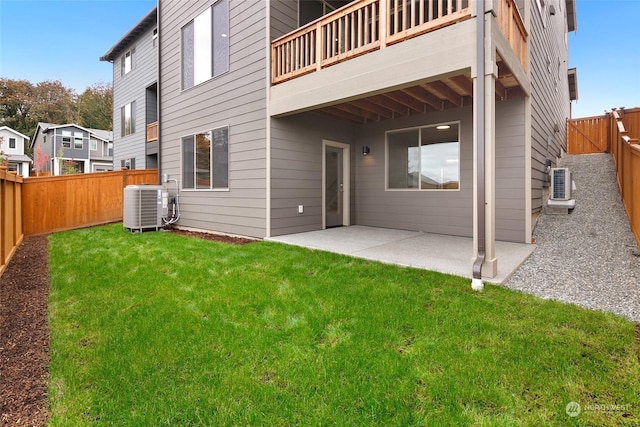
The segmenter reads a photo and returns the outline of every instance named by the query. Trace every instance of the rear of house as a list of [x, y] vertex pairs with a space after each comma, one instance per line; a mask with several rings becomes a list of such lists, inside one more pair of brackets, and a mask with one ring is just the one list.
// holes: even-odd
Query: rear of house
[[159, 63], [158, 71], [160, 172], [179, 180], [181, 211], [179, 226], [256, 237], [265, 237], [354, 224], [438, 233], [486, 239], [489, 250], [485, 263], [487, 275], [494, 274], [498, 264], [491, 247], [495, 240], [530, 242], [534, 214], [543, 207], [547, 159], [553, 164], [566, 145], [563, 129], [570, 107], [567, 68], [566, 32], [575, 29], [574, 0], [538, 2], [498, 0], [484, 2], [435, 0], [418, 2], [408, 0], [294, 1], [247, 2], [232, 0], [185, 2], [162, 0], [158, 1]]

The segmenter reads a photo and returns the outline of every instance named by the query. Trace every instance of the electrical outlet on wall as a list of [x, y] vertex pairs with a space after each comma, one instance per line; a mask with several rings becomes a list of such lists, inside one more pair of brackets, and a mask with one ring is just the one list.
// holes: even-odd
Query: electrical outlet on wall
[[299, 205], [298, 208], [298, 213], [301, 214], [304, 212], [304, 207], [303, 205]]

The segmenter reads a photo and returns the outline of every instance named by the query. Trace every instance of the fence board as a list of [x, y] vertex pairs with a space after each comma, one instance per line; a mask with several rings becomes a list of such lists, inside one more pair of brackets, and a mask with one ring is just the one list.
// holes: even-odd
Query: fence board
[[33, 177], [24, 181], [22, 196], [22, 208], [23, 214], [22, 223], [25, 235], [39, 234], [114, 222], [122, 220], [123, 187], [134, 184], [158, 184], [158, 177], [156, 168], [146, 170], [127, 170], [49, 177]]
[[608, 150], [608, 128], [608, 116], [591, 117], [567, 120], [567, 152], [570, 154], [587, 154], [604, 152]]
[[23, 237], [21, 199], [23, 180], [21, 176], [1, 170], [0, 173], [0, 276]]
[[640, 108], [634, 108], [632, 109], [618, 110], [620, 114], [622, 121], [623, 125], [629, 136], [636, 137], [640, 137]]

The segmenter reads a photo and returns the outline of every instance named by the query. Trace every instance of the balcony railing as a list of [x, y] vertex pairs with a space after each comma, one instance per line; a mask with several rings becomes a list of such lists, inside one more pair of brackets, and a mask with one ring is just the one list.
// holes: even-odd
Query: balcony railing
[[497, 3], [498, 12], [497, 19], [500, 28], [510, 44], [511, 48], [518, 58], [523, 69], [527, 70], [527, 55], [526, 44], [528, 35], [522, 19], [514, 0], [499, 0]]
[[150, 142], [157, 141], [158, 139], [158, 121], [151, 123], [146, 126], [146, 142]]
[[384, 47], [389, 44], [402, 41], [466, 19], [471, 16], [470, 0], [357, 0], [272, 42], [272, 84], [288, 80]]

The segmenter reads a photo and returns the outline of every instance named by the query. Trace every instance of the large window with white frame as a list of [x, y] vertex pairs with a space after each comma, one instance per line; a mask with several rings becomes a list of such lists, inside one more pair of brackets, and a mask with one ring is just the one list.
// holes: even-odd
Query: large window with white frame
[[74, 134], [74, 149], [79, 149], [79, 150], [83, 149], [83, 132], [79, 131], [75, 131]]
[[62, 133], [62, 144], [63, 148], [71, 148], [71, 143], [72, 135], [73, 135], [72, 131], [66, 130], [62, 130], [61, 135]]
[[213, 5], [197, 16], [183, 27], [181, 31], [182, 41], [182, 89], [188, 89], [214, 77], [229, 71], [229, 23], [228, 0], [217, 0]]
[[229, 189], [229, 128], [226, 126], [182, 138], [182, 176], [184, 189]]
[[459, 123], [455, 122], [399, 130], [387, 131], [386, 136], [386, 152], [387, 190], [460, 190], [460, 154]]

